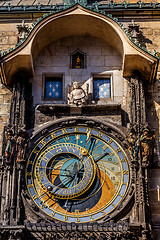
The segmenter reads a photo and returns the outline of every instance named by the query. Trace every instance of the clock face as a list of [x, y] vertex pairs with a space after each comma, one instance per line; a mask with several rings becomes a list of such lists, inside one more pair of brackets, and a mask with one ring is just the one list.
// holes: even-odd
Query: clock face
[[27, 164], [26, 173], [26, 184], [31, 197], [37, 206], [46, 214], [55, 219], [60, 221], [81, 223], [93, 221], [100, 219], [114, 211], [118, 205], [122, 202], [126, 194], [128, 188], [130, 177], [129, 166], [127, 157], [121, 146], [111, 137], [107, 134], [96, 129], [82, 126], [74, 126], [55, 130], [42, 139], [34, 148], [31, 153]]

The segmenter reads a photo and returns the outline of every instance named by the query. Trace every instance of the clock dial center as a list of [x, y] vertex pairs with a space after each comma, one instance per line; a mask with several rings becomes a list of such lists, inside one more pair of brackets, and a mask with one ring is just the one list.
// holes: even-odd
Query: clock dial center
[[[95, 178], [96, 170], [95, 164], [93, 158], [89, 154], [85, 155], [82, 155], [83, 148], [75, 144], [67, 143], [62, 143], [60, 144], [52, 145], [47, 149], [50, 151], [46, 151], [42, 154], [37, 163], [35, 168], [39, 170], [35, 172], [37, 179], [40, 179], [40, 174], [45, 170], [44, 178], [41, 179], [41, 184], [44, 185], [45, 183], [45, 188], [52, 183], [52, 189], [53, 187], [52, 193], [56, 198], [63, 199], [78, 197], [86, 192], [91, 186]], [[46, 184], [46, 177], [49, 182]], [[43, 165], [43, 167], [40, 166]]]
[[84, 174], [84, 167], [83, 163], [80, 159], [76, 158], [73, 156], [74, 157], [70, 159], [65, 162], [62, 166], [60, 172], [60, 179], [64, 186], [69, 187], [77, 185], [82, 179]]
[[84, 157], [85, 156], [88, 154], [88, 150], [84, 148], [82, 150], [81, 148], [81, 153]]

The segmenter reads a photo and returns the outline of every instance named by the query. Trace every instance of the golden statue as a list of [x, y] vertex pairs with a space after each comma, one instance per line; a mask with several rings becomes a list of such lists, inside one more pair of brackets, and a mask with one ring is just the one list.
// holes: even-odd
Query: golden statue
[[76, 68], [80, 68], [81, 66], [80, 65], [81, 61], [79, 55], [78, 56], [76, 60]]

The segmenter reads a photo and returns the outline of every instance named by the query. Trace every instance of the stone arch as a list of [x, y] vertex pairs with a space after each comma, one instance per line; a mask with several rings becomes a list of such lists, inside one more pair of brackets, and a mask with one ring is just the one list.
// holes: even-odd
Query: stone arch
[[[64, 37], [73, 36], [87, 36], [87, 35], [99, 38], [118, 51], [122, 57], [123, 61], [123, 76], [130, 76], [135, 69], [141, 71], [149, 80], [149, 78], [153, 79], [154, 74], [156, 70], [158, 61], [156, 57], [152, 56], [148, 53], [137, 46], [131, 42], [119, 24], [109, 17], [97, 12], [94, 12], [81, 6], [77, 4], [76, 5], [62, 12], [57, 13], [48, 16], [37, 23], [34, 28], [26, 40], [17, 48], [14, 51], [3, 57], [2, 61], [3, 63], [2, 67], [2, 71], [6, 77], [6, 84], [10, 83], [16, 70], [20, 68], [25, 68], [32, 74], [34, 74], [34, 70], [33, 61], [39, 53], [44, 47], [48, 45], [52, 42]], [[5, 77], [2, 76], [2, 79], [5, 79]]]

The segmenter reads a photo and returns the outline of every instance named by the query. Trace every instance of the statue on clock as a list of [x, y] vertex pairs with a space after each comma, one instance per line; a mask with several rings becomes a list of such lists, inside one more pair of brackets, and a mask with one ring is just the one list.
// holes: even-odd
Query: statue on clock
[[13, 137], [13, 133], [12, 130], [8, 130], [10, 131], [7, 131], [6, 138], [7, 142], [5, 150], [5, 154], [6, 160], [7, 163], [11, 163], [14, 158], [15, 154], [16, 144], [16, 140], [14, 136]]
[[17, 155], [16, 162], [18, 163], [25, 162], [25, 157], [27, 145], [26, 134], [24, 131], [20, 131], [18, 135], [18, 137], [16, 143], [16, 149]]
[[152, 135], [149, 130], [150, 129], [146, 128], [142, 130], [144, 131], [143, 132], [140, 138], [140, 143], [142, 159], [142, 165], [145, 167], [150, 165], [150, 163], [154, 147], [155, 135]]
[[68, 88], [68, 104], [70, 105], [81, 106], [87, 103], [88, 95], [88, 84], [86, 84], [86, 83], [80, 86], [81, 85], [77, 82], [73, 82], [72, 87], [70, 85]]

